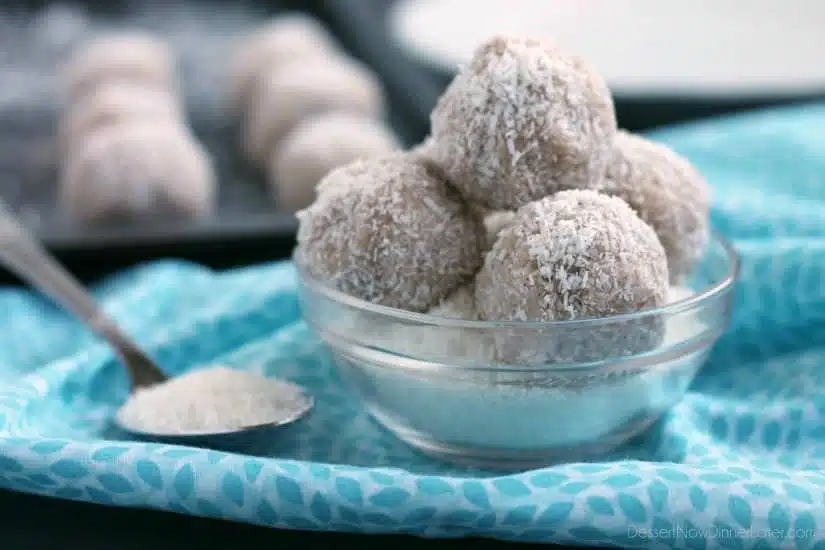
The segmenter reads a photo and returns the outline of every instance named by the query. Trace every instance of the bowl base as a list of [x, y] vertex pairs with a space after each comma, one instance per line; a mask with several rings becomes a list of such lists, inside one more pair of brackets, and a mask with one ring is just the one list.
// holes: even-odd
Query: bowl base
[[595, 458], [610, 452], [651, 427], [661, 417], [658, 413], [636, 419], [608, 437], [596, 441], [563, 447], [529, 450], [520, 450], [501, 448], [477, 447], [439, 441], [420, 432], [407, 427], [379, 411], [371, 410], [370, 413], [379, 424], [405, 443], [430, 458], [455, 466], [511, 472], [523, 471], [560, 464]]

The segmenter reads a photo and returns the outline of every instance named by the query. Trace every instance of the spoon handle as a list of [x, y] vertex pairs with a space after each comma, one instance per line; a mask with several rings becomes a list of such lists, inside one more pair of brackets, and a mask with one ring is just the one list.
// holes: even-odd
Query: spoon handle
[[0, 263], [24, 280], [54, 300], [97, 330], [99, 324], [107, 325], [105, 316], [91, 296], [59, 265], [50, 256], [43, 248], [15, 218], [9, 207], [0, 198]]
[[[78, 317], [91, 329], [109, 342], [126, 362], [130, 371], [136, 370], [133, 364], [135, 358], [144, 356], [143, 352], [123, 333], [112, 319], [101, 309], [93, 298], [72, 275], [68, 273], [18, 220], [5, 202], [0, 198], [0, 263]], [[136, 373], [142, 381], [146, 373], [131, 372], [134, 380]], [[162, 373], [158, 370], [151, 379], [162, 379]]]

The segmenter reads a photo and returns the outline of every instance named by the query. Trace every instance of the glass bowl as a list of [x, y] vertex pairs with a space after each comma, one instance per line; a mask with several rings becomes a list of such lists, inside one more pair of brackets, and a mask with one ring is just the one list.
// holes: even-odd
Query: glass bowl
[[646, 429], [682, 398], [715, 341], [726, 330], [731, 315], [733, 290], [738, 274], [738, 257], [730, 244], [714, 233], [700, 262], [684, 283], [684, 291], [664, 307], [611, 317], [550, 322], [496, 322], [464, 320], [410, 312], [373, 304], [344, 294], [312, 278], [296, 253], [301, 306], [305, 320], [326, 344], [342, 376], [351, 383], [374, 418], [402, 440], [430, 456], [450, 462], [495, 469], [524, 469], [606, 453]]

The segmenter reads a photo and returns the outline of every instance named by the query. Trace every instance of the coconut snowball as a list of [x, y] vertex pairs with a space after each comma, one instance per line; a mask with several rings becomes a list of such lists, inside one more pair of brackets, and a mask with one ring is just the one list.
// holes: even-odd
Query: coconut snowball
[[315, 198], [315, 187], [323, 177], [333, 169], [347, 164], [360, 158], [382, 156], [400, 148], [397, 138], [383, 122], [345, 113], [334, 112], [306, 119], [290, 132], [276, 148], [269, 165], [270, 185], [280, 208], [293, 211], [309, 206]]
[[677, 283], [683, 280], [699, 260], [707, 244], [709, 232], [710, 188], [703, 176], [690, 162], [665, 146], [621, 130], [617, 135], [614, 144], [614, 157], [607, 170], [602, 189], [604, 193], [620, 197], [646, 222], [655, 230], [667, 254], [671, 282]]
[[[666, 254], [654, 231], [622, 200], [587, 190], [566, 191], [526, 205], [517, 212], [514, 221], [500, 233], [475, 280], [476, 307], [484, 320], [526, 321], [564, 321], [614, 316], [665, 305], [669, 289]], [[639, 320], [624, 321], [597, 327], [559, 327], [545, 331], [537, 330], [509, 335], [501, 333], [498, 343], [502, 360], [509, 361], [592, 361], [646, 351], [656, 346], [664, 335], [661, 319], [655, 317]]]
[[324, 54], [331, 51], [336, 51], [337, 47], [331, 35], [319, 21], [305, 14], [294, 13], [280, 16], [252, 32], [239, 43], [232, 65], [231, 80], [231, 98], [233, 109], [240, 110], [245, 108], [249, 103], [256, 86], [256, 81], [268, 72], [277, 70], [285, 64], [304, 57]]
[[172, 123], [129, 122], [105, 127], [87, 136], [80, 146], [73, 148], [62, 169], [59, 191], [59, 198], [62, 209], [75, 221], [88, 223], [121, 217], [141, 217], [168, 213], [180, 218], [196, 218], [210, 213], [213, 207], [216, 182], [211, 161], [203, 149], [182, 126]]
[[183, 114], [179, 99], [167, 89], [141, 83], [125, 81], [116, 81], [107, 83], [91, 91], [78, 102], [64, 110], [59, 130], [60, 148], [66, 155], [71, 144], [79, 141], [87, 134], [108, 125], [125, 120], [183, 120]]
[[553, 42], [498, 36], [485, 41], [476, 49], [470, 65], [459, 73], [441, 97], [431, 115], [433, 146], [430, 154], [443, 168], [452, 182], [466, 198], [496, 210], [513, 210], [557, 191], [568, 189], [593, 188], [602, 176], [610, 157], [616, 121], [612, 98], [604, 81], [585, 61], [562, 50]]
[[281, 70], [272, 72], [262, 79], [248, 110], [245, 125], [244, 146], [249, 157], [253, 162], [265, 164], [279, 142], [302, 121], [311, 116], [329, 112], [345, 112], [362, 116], [366, 118], [381, 119], [385, 110], [385, 101], [381, 84], [372, 71], [358, 61], [338, 55], [305, 59], [288, 64]]
[[516, 213], [516, 219], [500, 233], [476, 279], [476, 298], [482, 317], [491, 320], [554, 321], [617, 315], [664, 304], [669, 286], [665, 252], [655, 233], [624, 201], [592, 191], [566, 191], [526, 205]]
[[147, 34], [139, 33], [114, 33], [101, 36], [83, 45], [72, 55], [65, 68], [63, 75], [68, 104], [73, 104], [92, 89], [104, 82], [123, 80], [169, 88], [174, 88], [174, 60], [166, 44], [159, 39]]
[[325, 179], [336, 183], [322, 183], [322, 191], [313, 205], [299, 212], [298, 257], [311, 275], [347, 294], [378, 304], [424, 313], [471, 279], [480, 265], [483, 228], [451, 188], [447, 186], [440, 171], [408, 154], [398, 153], [383, 157], [357, 161], [333, 171]]

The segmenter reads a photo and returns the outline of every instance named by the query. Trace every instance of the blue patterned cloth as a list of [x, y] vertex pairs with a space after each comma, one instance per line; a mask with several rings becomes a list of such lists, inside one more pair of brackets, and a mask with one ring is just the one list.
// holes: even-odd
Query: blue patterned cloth
[[13, 490], [120, 506], [138, 506], [289, 528], [365, 532], [399, 532], [442, 537], [478, 535], [517, 540], [646, 547], [825, 548], [825, 193], [825, 105], [808, 105], [660, 131], [655, 137], [691, 158], [715, 186], [714, 225], [734, 240], [743, 260], [734, 321], [686, 398], [654, 430], [605, 462], [563, 465], [504, 477], [450, 469], [420, 457], [377, 427], [340, 383], [318, 342], [300, 319], [293, 266], [281, 263], [218, 274], [188, 263], [162, 262], [135, 269], [106, 282], [97, 290], [106, 307], [164, 365], [177, 372], [196, 364], [217, 361], [280, 376], [306, 385], [317, 397], [318, 408], [276, 458], [258, 458], [197, 449], [105, 439], [105, 424], [128, 393], [124, 372], [106, 347], [52, 305], [32, 294], [15, 289], [0, 290], [0, 486]]

